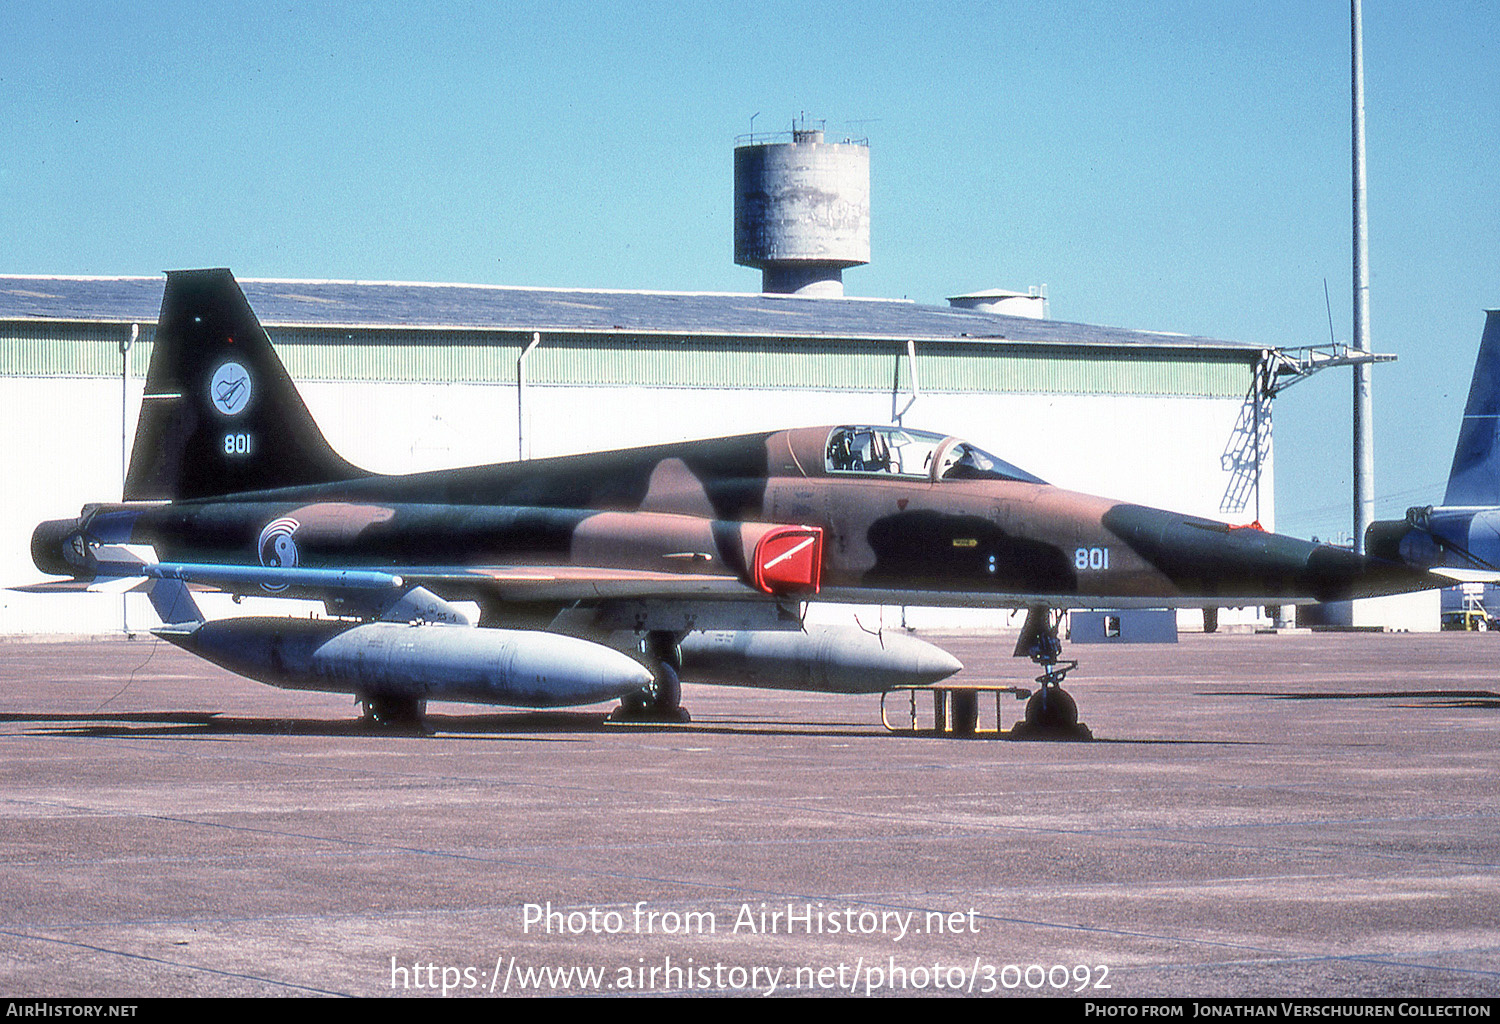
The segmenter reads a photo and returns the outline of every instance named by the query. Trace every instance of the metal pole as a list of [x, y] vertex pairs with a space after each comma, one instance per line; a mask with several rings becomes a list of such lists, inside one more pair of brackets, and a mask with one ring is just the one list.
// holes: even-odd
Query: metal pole
[[132, 323], [129, 338], [119, 341], [119, 350], [122, 356], [122, 411], [121, 428], [122, 500], [124, 500], [124, 482], [128, 472], [128, 464], [130, 452], [130, 442], [128, 426], [130, 358], [130, 352], [139, 337], [140, 327], [139, 323]]
[[[906, 350], [910, 382], [910, 396], [907, 402], [898, 412], [895, 408], [895, 404], [898, 398], [898, 392], [893, 386], [893, 423], [898, 426], [904, 426], [904, 416], [909, 411], [920, 396], [920, 392], [917, 371], [916, 349], [914, 340], [908, 339], [906, 343]], [[899, 355], [898, 364], [897, 383], [899, 379]]]
[[525, 360], [532, 350], [540, 344], [541, 336], [539, 332], [534, 332], [532, 340], [520, 351], [517, 362], [517, 373], [518, 393], [517, 398], [518, 420], [518, 461], [527, 459], [529, 454], [526, 436], [524, 406], [525, 382]]
[[[130, 451], [130, 442], [128, 426], [129, 395], [130, 353], [139, 336], [140, 327], [138, 323], [132, 323], [129, 337], [119, 342], [119, 348], [122, 358], [121, 382], [122, 386], [121, 451], [122, 479], [122, 500], [126, 499], [125, 482], [127, 477]], [[121, 594], [122, 631], [127, 637], [131, 635], [128, 618], [129, 594]]]
[[[1351, 0], [1353, 159], [1353, 247], [1354, 259], [1353, 348], [1362, 353], [1370, 353], [1369, 306], [1368, 228], [1366, 194], [1364, 83], [1361, 0]], [[1373, 420], [1371, 385], [1372, 363], [1365, 362], [1354, 365], [1353, 443], [1354, 497], [1354, 550], [1363, 554], [1365, 532], [1374, 519], [1374, 491]]]
[[1253, 432], [1254, 498], [1254, 522], [1261, 523], [1261, 481], [1262, 465], [1261, 460], [1262, 444], [1261, 413], [1269, 360], [1268, 354], [1263, 352], [1260, 360], [1255, 367], [1252, 392]]

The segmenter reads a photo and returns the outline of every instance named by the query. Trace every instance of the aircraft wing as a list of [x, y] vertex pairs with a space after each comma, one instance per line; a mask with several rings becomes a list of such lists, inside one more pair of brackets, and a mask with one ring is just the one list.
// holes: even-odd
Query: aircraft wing
[[317, 597], [400, 591], [419, 585], [431, 589], [489, 595], [506, 602], [533, 601], [566, 602], [617, 599], [768, 599], [772, 596], [734, 575], [668, 572], [598, 566], [541, 565], [456, 567], [411, 566], [377, 570], [298, 567], [284, 568], [245, 564], [145, 562], [100, 566], [100, 574], [91, 579], [56, 580], [9, 588], [18, 592], [39, 593], [126, 592], [143, 587], [152, 580], [177, 580], [194, 587], [252, 596]]
[[433, 589], [459, 588], [481, 590], [504, 601], [584, 601], [602, 599], [700, 598], [713, 599], [764, 599], [769, 596], [735, 575], [723, 574], [683, 573], [573, 565], [539, 566], [482, 566], [463, 569], [412, 569], [402, 577]]

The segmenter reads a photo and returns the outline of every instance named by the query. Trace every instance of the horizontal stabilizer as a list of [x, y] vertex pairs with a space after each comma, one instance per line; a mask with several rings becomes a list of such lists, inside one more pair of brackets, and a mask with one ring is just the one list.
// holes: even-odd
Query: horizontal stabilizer
[[118, 570], [122, 575], [127, 574], [124, 567], [154, 564], [158, 561], [154, 548], [149, 545], [115, 544], [99, 544], [92, 548], [92, 557], [102, 568], [111, 567], [122, 567]]
[[1450, 579], [1462, 583], [1493, 583], [1500, 584], [1500, 571], [1493, 570], [1440, 567], [1434, 567], [1429, 571], [1435, 575]]
[[97, 578], [90, 583], [87, 589], [92, 593], [123, 594], [145, 589], [151, 581], [143, 577], [136, 576], [132, 577], [105, 577]]
[[66, 594], [87, 593], [93, 581], [85, 579], [68, 579], [64, 580], [50, 580], [38, 583], [12, 586], [5, 588], [10, 591], [21, 593], [52, 595]]

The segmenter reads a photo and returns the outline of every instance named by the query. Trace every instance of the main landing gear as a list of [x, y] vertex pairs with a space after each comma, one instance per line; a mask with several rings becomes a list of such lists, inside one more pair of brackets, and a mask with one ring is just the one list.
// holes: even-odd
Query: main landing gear
[[370, 727], [392, 733], [416, 735], [433, 735], [434, 730], [425, 721], [426, 701], [418, 698], [388, 695], [358, 694], [356, 698], [362, 707], [364, 721]]
[[646, 634], [642, 642], [642, 652], [653, 675], [653, 682], [647, 689], [624, 696], [620, 705], [608, 716], [610, 722], [683, 724], [692, 721], [688, 711], [681, 706], [681, 690], [680, 675], [682, 663], [681, 651], [676, 635], [665, 631], [653, 631]]
[[1091, 740], [1093, 735], [1087, 726], [1079, 722], [1076, 702], [1061, 686], [1068, 672], [1077, 667], [1077, 660], [1061, 660], [1062, 644], [1058, 634], [1063, 612], [1044, 607], [1030, 607], [1014, 652], [1015, 657], [1026, 656], [1043, 669], [1036, 681], [1041, 687], [1028, 699], [1023, 721], [1014, 726], [1010, 734], [1016, 739]]

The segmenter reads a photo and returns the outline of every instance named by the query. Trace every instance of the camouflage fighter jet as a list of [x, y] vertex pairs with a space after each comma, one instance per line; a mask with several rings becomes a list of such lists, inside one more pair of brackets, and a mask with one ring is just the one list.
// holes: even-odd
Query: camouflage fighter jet
[[[1066, 608], [1242, 605], [1340, 599], [1429, 587], [1440, 583], [1423, 572], [1323, 545], [1059, 489], [961, 439], [888, 425], [834, 425], [401, 476], [376, 475], [349, 464], [327, 444], [229, 271], [201, 270], [169, 273], [122, 504], [87, 505], [78, 518], [41, 523], [33, 533], [33, 559], [47, 573], [74, 577], [44, 588], [145, 588], [164, 623], [158, 634], [224, 667], [274, 685], [354, 693], [375, 722], [419, 722], [428, 698], [540, 707], [623, 700], [617, 715], [680, 719], [681, 680], [853, 693], [933, 683], [962, 668], [948, 653], [914, 638], [801, 628], [808, 601], [1028, 609], [1017, 651], [1043, 668], [1025, 716], [1034, 729], [1071, 728], [1078, 710], [1060, 683], [1075, 663], [1062, 661], [1058, 623]], [[188, 588], [322, 600], [332, 617], [320, 619], [249, 617], [204, 621]], [[456, 602], [476, 602], [479, 622], [470, 624]]]

